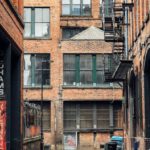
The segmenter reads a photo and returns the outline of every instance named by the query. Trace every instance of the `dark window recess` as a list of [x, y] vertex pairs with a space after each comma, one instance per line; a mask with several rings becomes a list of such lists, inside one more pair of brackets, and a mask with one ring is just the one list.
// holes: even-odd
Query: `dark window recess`
[[[24, 133], [23, 131], [24, 135], [24, 138], [28, 138], [32, 136], [26, 131], [30, 128], [33, 127], [33, 126], [37, 129], [40, 129], [41, 123], [41, 110], [40, 105], [35, 104], [27, 102], [25, 102], [24, 105], [24, 114], [23, 118], [24, 128]], [[36, 134], [36, 136], [39, 135], [40, 135], [40, 134], [39, 130], [37, 130]]]
[[80, 54], [65, 54], [64, 57], [64, 67], [63, 65], [64, 73], [64, 85], [71, 85], [75, 86], [84, 85], [101, 85], [105, 84], [106, 77], [108, 77], [105, 75], [110, 75], [114, 71], [115, 67], [117, 64], [113, 59], [114, 56], [110, 55], [112, 54], [84, 54], [86, 55]]
[[72, 38], [72, 37], [86, 29], [87, 28], [77, 28], [73, 27], [75, 28], [62, 28], [62, 39], [68, 39]]
[[[51, 110], [50, 112], [51, 108], [51, 105], [49, 101], [43, 101], [43, 129], [46, 130], [50, 130], [51, 125], [50, 127], [51, 114]], [[33, 103], [37, 105], [37, 104], [41, 106], [41, 102], [39, 101], [33, 101], [35, 102], [31, 102]]]
[[76, 129], [76, 113], [77, 115], [76, 108], [76, 104], [72, 103], [66, 103], [64, 106], [64, 128], [67, 129]]
[[50, 102], [44, 102], [43, 109], [43, 129], [45, 130], [49, 130], [50, 128]]
[[50, 12], [49, 8], [24, 8], [24, 25], [25, 23], [24, 37], [29, 38], [48, 38], [50, 34]]
[[110, 119], [109, 115], [110, 113], [109, 108], [109, 104], [105, 103], [101, 105], [97, 105], [97, 128], [104, 129], [105, 128], [109, 128], [110, 126]]
[[[109, 129], [113, 127], [114, 128], [122, 128], [121, 109], [121, 103], [114, 102], [113, 104], [108, 102], [64, 102], [64, 130], [71, 130], [82, 129]], [[110, 109], [112, 108], [113, 110]], [[113, 123], [112, 121], [113, 119]], [[110, 107], [111, 106], [113, 107]]]
[[50, 145], [44, 145], [44, 150], [50, 150]]
[[87, 103], [86, 105], [83, 103], [81, 103], [80, 106], [80, 128], [83, 129], [81, 128], [85, 129], [84, 128], [88, 129], [91, 128], [89, 129], [93, 128], [93, 105], [91, 103]]
[[[43, 86], [47, 86], [50, 85], [50, 55], [48, 54], [25, 54], [24, 57], [24, 86], [27, 87], [41, 87], [42, 81], [42, 74], [43, 76]], [[43, 66], [42, 68], [42, 64], [43, 62]]]

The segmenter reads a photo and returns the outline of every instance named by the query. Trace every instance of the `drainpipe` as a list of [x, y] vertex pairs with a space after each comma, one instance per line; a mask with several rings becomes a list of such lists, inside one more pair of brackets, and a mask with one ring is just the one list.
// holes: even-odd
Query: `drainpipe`
[[[125, 17], [125, 31], [124, 36], [125, 34], [125, 50], [124, 59], [127, 59], [128, 55], [128, 8], [125, 7], [124, 10], [125, 8], [125, 15], [124, 13]], [[128, 3], [128, 0], [124, 0], [125, 3]]]

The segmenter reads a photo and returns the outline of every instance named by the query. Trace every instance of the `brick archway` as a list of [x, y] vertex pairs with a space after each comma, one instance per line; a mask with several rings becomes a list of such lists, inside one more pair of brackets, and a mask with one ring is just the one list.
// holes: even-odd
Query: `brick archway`
[[145, 104], [145, 136], [146, 138], [150, 138], [150, 112], [149, 114], [150, 106], [150, 48], [149, 48], [146, 55], [145, 59], [144, 74], [144, 88]]

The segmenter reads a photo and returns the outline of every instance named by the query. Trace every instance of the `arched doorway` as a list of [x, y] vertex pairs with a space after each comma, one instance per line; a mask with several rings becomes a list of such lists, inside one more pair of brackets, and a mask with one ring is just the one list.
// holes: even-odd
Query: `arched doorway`
[[138, 92], [139, 92], [138, 89], [139, 88], [138, 81], [138, 77], [137, 73], [136, 76], [133, 70], [132, 70], [130, 74], [129, 89], [129, 111], [130, 111], [129, 115], [130, 129], [129, 127], [130, 135], [131, 149], [134, 149], [135, 141], [136, 143], [136, 138], [138, 135], [139, 118], [139, 111], [140, 105], [139, 107]]
[[144, 75], [144, 84], [145, 100], [145, 136], [146, 138], [150, 138], [150, 111], [149, 113], [150, 109], [150, 49], [149, 47], [145, 60]]
[[130, 112], [130, 136], [132, 137], [136, 137], [136, 122], [137, 118], [136, 113], [137, 110], [135, 109], [137, 109], [136, 104], [136, 90], [137, 92], [136, 88], [137, 84], [136, 86], [136, 77], [134, 73], [134, 71], [132, 71], [130, 76], [129, 89], [129, 96], [130, 102], [129, 100]]

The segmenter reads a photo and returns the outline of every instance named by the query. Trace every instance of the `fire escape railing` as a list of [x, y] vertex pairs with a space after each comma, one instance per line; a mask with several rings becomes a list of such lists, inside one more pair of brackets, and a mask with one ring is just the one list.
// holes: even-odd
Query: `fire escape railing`
[[[129, 3], [117, 2], [114, 0], [102, 0], [102, 7], [103, 19], [103, 23], [104, 37], [106, 42], [108, 42], [112, 43], [113, 51], [112, 49], [113, 58], [112, 56], [114, 63], [115, 61], [115, 65], [118, 66], [120, 62], [120, 61], [117, 60], [124, 60], [125, 58], [125, 39], [124, 30], [125, 26], [129, 26], [126, 24], [125, 23], [125, 14], [126, 8], [129, 8], [129, 10], [132, 10], [133, 4]], [[116, 69], [116, 67], [113, 71], [113, 68], [111, 71], [113, 72], [109, 72], [109, 76], [107, 70], [105, 73], [105, 78], [106, 82], [109, 81], [113, 81], [113, 77], [112, 77]]]

